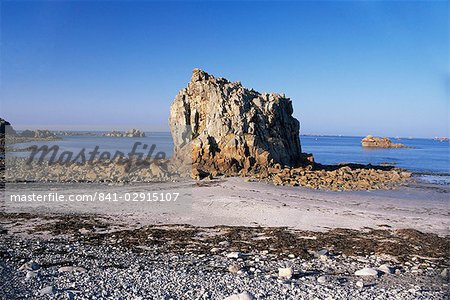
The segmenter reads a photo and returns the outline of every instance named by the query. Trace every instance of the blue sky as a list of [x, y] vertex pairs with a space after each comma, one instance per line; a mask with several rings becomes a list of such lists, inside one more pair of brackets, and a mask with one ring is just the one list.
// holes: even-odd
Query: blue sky
[[149, 130], [168, 130], [167, 122], [170, 104], [177, 92], [189, 82], [192, 69], [198, 67], [214, 75], [241, 81], [245, 86], [259, 91], [284, 93], [293, 100], [295, 116], [301, 121], [301, 133], [360, 135], [412, 136], [419, 137], [448, 136], [449, 124], [449, 1], [378, 1], [270, 2], [238, 1], [220, 2], [93, 1], [1, 1], [1, 116], [20, 127], [33, 127], [96, 129], [127, 129], [133, 127]]

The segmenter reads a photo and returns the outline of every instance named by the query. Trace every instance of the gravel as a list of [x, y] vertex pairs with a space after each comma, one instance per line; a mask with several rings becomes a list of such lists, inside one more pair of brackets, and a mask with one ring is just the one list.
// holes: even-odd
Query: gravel
[[[273, 253], [269, 250], [255, 252], [236, 258], [227, 257], [228, 250], [202, 254], [187, 251], [173, 253], [156, 245], [145, 247], [128, 247], [105, 240], [101, 243], [95, 244], [69, 236], [61, 236], [44, 239], [37, 236], [22, 236], [6, 234], [0, 241], [0, 274], [1, 280], [0, 299], [39, 299], [40, 295], [57, 299], [227, 299], [281, 299], [291, 299], [308, 298], [325, 299], [333, 294], [335, 299], [416, 299], [445, 299], [449, 283], [441, 276], [442, 268], [434, 265], [432, 261], [420, 261], [421, 273], [414, 273], [407, 264], [395, 265], [400, 274], [384, 274], [380, 277], [372, 276], [357, 276], [353, 274], [369, 264], [373, 270], [382, 263], [392, 263], [379, 256], [351, 257], [336, 253], [329, 256], [326, 262], [316, 257], [306, 258], [292, 258], [287, 254]], [[291, 266], [283, 269], [292, 271], [291, 279], [282, 279], [277, 276], [280, 267]], [[29, 266], [39, 264], [39, 270], [33, 272], [20, 267], [24, 265]], [[229, 272], [229, 265], [233, 265], [242, 272]]]

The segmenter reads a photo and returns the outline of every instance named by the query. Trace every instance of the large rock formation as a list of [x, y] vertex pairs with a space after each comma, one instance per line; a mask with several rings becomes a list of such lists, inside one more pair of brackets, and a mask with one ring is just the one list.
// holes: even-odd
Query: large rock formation
[[251, 172], [267, 172], [267, 168], [275, 164], [292, 167], [301, 165], [303, 159], [299, 137], [299, 122], [292, 115], [293, 109], [291, 100], [282, 95], [276, 94], [263, 94], [244, 88], [240, 82], [231, 82], [223, 78], [217, 78], [199, 69], [194, 69], [191, 80], [186, 88], [182, 89], [175, 98], [171, 106], [169, 122], [174, 144], [175, 158], [191, 159], [195, 170], [215, 174], [219, 173], [231, 175], [244, 174]]

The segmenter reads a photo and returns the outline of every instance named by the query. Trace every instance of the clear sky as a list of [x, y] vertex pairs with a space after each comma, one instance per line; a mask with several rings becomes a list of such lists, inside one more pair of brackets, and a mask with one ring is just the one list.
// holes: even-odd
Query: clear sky
[[293, 100], [295, 116], [301, 121], [301, 133], [360, 135], [414, 136], [419, 137], [448, 136], [449, 124], [449, 1], [379, 1], [269, 2], [239, 1], [219, 2], [94, 1], [1, 1], [1, 116], [20, 127], [35, 126], [55, 128], [122, 129], [168, 130], [167, 122], [170, 104], [179, 90], [187, 85], [193, 68], [200, 68], [214, 75], [240, 81], [247, 87], [263, 92], [283, 92]]

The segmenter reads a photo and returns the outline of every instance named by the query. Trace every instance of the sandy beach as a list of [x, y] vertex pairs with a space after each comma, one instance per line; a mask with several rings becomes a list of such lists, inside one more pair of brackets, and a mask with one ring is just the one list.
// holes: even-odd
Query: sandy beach
[[[90, 214], [108, 217], [129, 225], [186, 224], [197, 226], [214, 226], [218, 225], [239, 226], [284, 226], [301, 230], [324, 231], [334, 228], [362, 229], [367, 228], [390, 228], [394, 229], [411, 228], [421, 231], [446, 235], [450, 226], [448, 197], [450, 190], [448, 186], [414, 183], [407, 184], [392, 190], [338, 192], [315, 190], [299, 187], [276, 186], [262, 182], [250, 182], [242, 178], [220, 178], [215, 180], [189, 181], [170, 183], [139, 183], [122, 186], [116, 186], [96, 184], [42, 184], [7, 184], [7, 194], [28, 194], [36, 192], [41, 194], [45, 191], [62, 195], [92, 195], [98, 193], [122, 195], [123, 199], [80, 202], [73, 201], [59, 202], [14, 202], [6, 200], [3, 205], [5, 212], [31, 212], [39, 214]], [[129, 193], [174, 192], [181, 193], [176, 202], [126, 201], [124, 195]]]
[[[136, 184], [117, 186], [94, 184], [23, 184], [8, 184], [2, 202], [0, 251], [3, 258], [0, 271], [5, 281], [1, 294], [6, 299], [27, 298], [88, 299], [129, 299], [226, 299], [316, 299], [445, 299], [448, 288], [448, 207], [448, 187], [410, 183], [393, 190], [341, 192], [320, 191], [297, 187], [282, 187], [262, 182], [250, 182], [242, 178], [220, 178], [213, 180]], [[10, 194], [33, 193], [40, 194], [51, 192], [60, 195], [89, 195], [99, 191], [120, 195], [153, 192], [180, 192], [177, 202], [114, 201], [64, 202], [8, 202]], [[281, 277], [282, 272], [288, 272], [287, 277]]]

